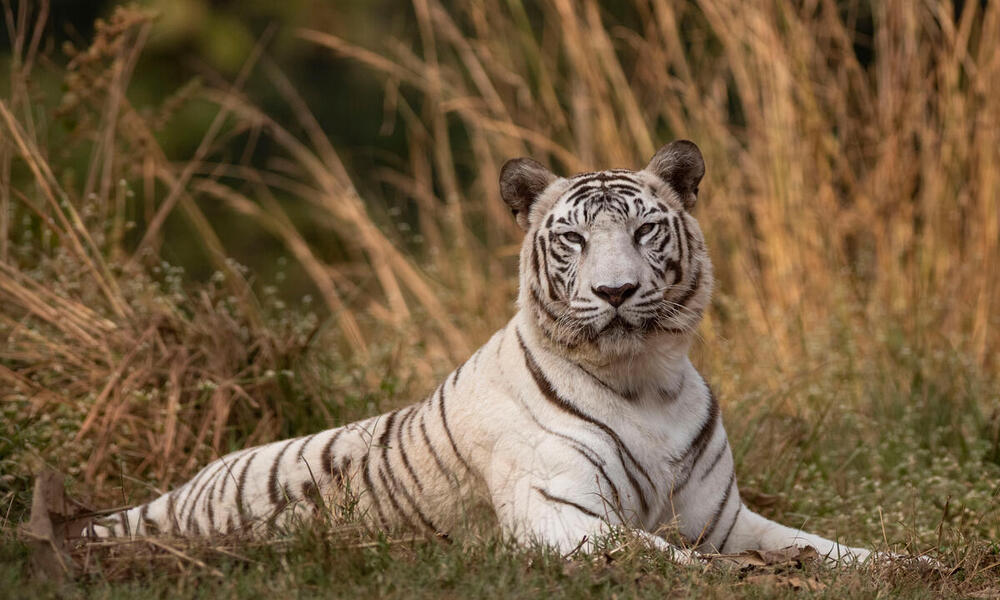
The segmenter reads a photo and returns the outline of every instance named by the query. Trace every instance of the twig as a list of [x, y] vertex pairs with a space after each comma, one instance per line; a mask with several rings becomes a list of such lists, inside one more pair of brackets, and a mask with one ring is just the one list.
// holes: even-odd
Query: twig
[[192, 557], [173, 547], [155, 538], [146, 538], [145, 540], [150, 544], [168, 552], [180, 558], [188, 561], [208, 571], [211, 575], [222, 578], [224, 574], [216, 568], [209, 566], [199, 559]]

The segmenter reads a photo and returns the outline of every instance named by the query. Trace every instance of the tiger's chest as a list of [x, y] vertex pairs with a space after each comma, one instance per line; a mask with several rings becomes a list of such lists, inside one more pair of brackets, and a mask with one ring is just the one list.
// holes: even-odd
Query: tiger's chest
[[693, 466], [691, 457], [710, 411], [701, 389], [692, 389], [683, 397], [679, 397], [667, 405], [658, 398], [647, 398], [621, 410], [615, 426], [619, 436], [636, 458], [635, 479], [643, 483], [643, 491], [646, 495], [645, 502], [639, 494], [626, 495], [624, 508], [632, 512], [645, 527], [652, 528], [670, 520], [679, 507], [672, 490], [687, 479]]

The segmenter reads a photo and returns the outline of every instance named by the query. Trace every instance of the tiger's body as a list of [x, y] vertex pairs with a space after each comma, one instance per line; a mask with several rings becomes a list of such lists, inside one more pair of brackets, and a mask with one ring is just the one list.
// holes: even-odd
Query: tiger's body
[[[692, 561], [696, 551], [732, 552], [811, 545], [830, 560], [860, 561], [870, 553], [778, 524], [754, 513], [740, 501], [732, 456], [715, 396], [687, 358], [692, 336], [712, 293], [711, 263], [697, 222], [691, 214], [704, 167], [699, 150], [689, 142], [675, 142], [663, 148], [643, 171], [604, 171], [560, 179], [529, 158], [507, 162], [501, 176], [501, 194], [527, 234], [521, 252], [520, 309], [507, 325], [445, 379], [425, 401], [373, 418], [311, 435], [235, 452], [208, 465], [189, 482], [151, 502], [88, 525], [88, 536], [198, 535], [261, 530], [297, 516], [348, 505], [374, 527], [407, 527], [438, 533], [454, 527], [468, 501], [481, 498], [491, 505], [504, 532], [524, 543], [539, 542], [566, 552], [589, 547], [595, 538], [616, 528], [630, 528], [680, 562]], [[683, 550], [654, 534], [665, 525], [672, 525], [686, 542]]]

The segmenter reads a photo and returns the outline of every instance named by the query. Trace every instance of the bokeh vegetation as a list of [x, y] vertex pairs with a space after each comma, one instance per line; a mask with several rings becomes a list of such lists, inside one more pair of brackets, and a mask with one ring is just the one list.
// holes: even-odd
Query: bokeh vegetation
[[330, 426], [407, 403], [420, 395], [514, 313], [519, 232], [498, 198], [497, 174], [505, 158], [527, 154], [566, 174], [594, 168], [643, 166], [659, 144], [683, 136], [699, 143], [709, 168], [696, 212], [716, 263], [717, 293], [696, 344], [695, 361], [720, 393], [748, 504], [790, 523], [865, 544], [936, 552], [949, 564], [965, 565], [970, 590], [1000, 589], [996, 574], [1000, 480], [1000, 283], [1000, 24], [997, 3], [707, 0], [616, 3], [506, 0], [327, 3], [215, 3], [189, 0], [129, 6], [88, 6], [102, 17], [92, 28], [81, 4], [5, 3], [8, 41], [0, 116], [0, 501], [5, 526], [26, 516], [32, 473], [46, 464], [70, 475], [72, 493], [100, 506], [137, 502], [190, 476], [197, 466], [231, 449]]

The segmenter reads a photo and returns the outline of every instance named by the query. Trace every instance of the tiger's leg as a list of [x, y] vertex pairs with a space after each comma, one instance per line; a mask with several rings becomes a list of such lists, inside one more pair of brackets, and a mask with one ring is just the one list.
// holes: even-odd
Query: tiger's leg
[[540, 544], [554, 548], [563, 555], [569, 556], [577, 552], [587, 553], [597, 549], [596, 541], [601, 537], [618, 532], [625, 531], [642, 539], [651, 547], [663, 552], [674, 562], [685, 565], [698, 563], [697, 554], [692, 550], [680, 548], [655, 535], [639, 529], [622, 525], [613, 516], [603, 517], [586, 507], [546, 491], [539, 490], [537, 501], [531, 503], [530, 511], [527, 507], [508, 506], [505, 510], [497, 510], [503, 532], [524, 545]]
[[[680, 548], [655, 535], [632, 526], [622, 510], [612, 499], [618, 497], [613, 484], [605, 472], [598, 472], [579, 454], [567, 456], [560, 443], [537, 445], [538, 452], [531, 462], [535, 468], [524, 472], [518, 460], [504, 460], [502, 451], [496, 453], [487, 483], [496, 514], [503, 533], [522, 544], [540, 544], [554, 548], [564, 555], [597, 550], [597, 539], [616, 532], [626, 531], [642, 539], [650, 546], [665, 553], [671, 560], [679, 564], [693, 564], [698, 562], [695, 551]], [[593, 490], [595, 480], [600, 491]]]
[[791, 546], [800, 547], [812, 546], [830, 564], [848, 564], [861, 562], [867, 559], [872, 552], [866, 549], [846, 546], [820, 536], [782, 525], [766, 518], [741, 505], [731, 534], [721, 550], [728, 553], [735, 553], [751, 549], [777, 550]]

